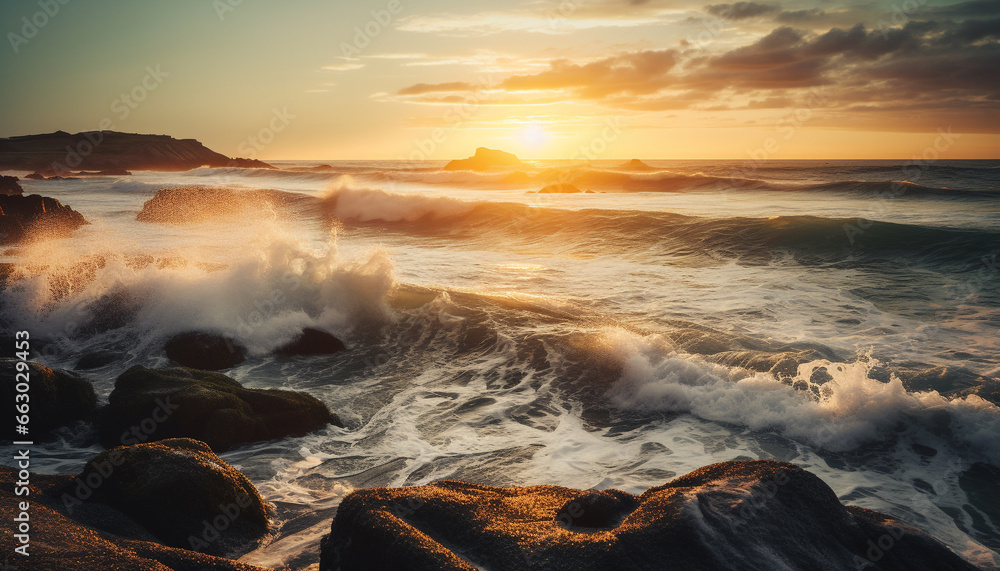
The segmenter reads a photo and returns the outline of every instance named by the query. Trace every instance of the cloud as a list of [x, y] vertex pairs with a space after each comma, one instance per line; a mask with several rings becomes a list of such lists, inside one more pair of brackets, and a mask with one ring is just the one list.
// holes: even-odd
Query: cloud
[[[820, 86], [827, 95], [829, 116], [843, 120], [843, 114], [855, 111], [870, 121], [880, 121], [903, 130], [910, 127], [899, 123], [901, 113], [914, 112], [906, 121], [928, 122], [936, 116], [1000, 131], [1000, 74], [996, 74], [996, 62], [1000, 60], [1000, 18], [956, 20], [913, 20], [898, 28], [870, 29], [861, 24], [845, 27], [832, 27], [820, 33], [782, 25], [745, 44], [714, 53], [684, 45], [677, 49], [627, 51], [584, 62], [556, 57], [541, 71], [511, 74], [497, 83], [497, 100], [516, 102], [522, 96], [525, 102], [546, 100], [595, 104], [611, 109], [651, 111], [673, 109], [728, 110], [794, 107]], [[461, 91], [472, 91], [467, 83], [457, 81], [433, 85], [415, 84], [398, 91], [416, 103], [423, 97], [461, 97]], [[985, 9], [981, 3], [971, 2], [960, 9], [966, 12]], [[761, 9], [744, 6], [743, 12]]]
[[346, 63], [333, 64], [321, 67], [321, 70], [328, 71], [347, 71], [359, 69], [366, 67], [365, 63], [355, 62], [344, 62]]
[[397, 95], [419, 95], [428, 93], [447, 92], [457, 92], [470, 91], [474, 90], [474, 86], [466, 82], [451, 82], [447, 83], [433, 84], [420, 83], [401, 89], [397, 93]]
[[739, 20], [757, 17], [767, 14], [778, 12], [780, 8], [774, 5], [740, 1], [732, 4], [718, 4], [705, 6], [705, 10], [710, 14], [725, 20]]

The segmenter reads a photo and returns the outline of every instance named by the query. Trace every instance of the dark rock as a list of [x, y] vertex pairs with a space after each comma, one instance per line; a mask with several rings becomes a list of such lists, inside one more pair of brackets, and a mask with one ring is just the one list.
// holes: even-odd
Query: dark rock
[[45, 176], [37, 172], [33, 172], [25, 176], [25, 179], [36, 180], [45, 180], [46, 178]]
[[0, 195], [7, 195], [14, 196], [23, 194], [23, 190], [18, 182], [18, 178], [14, 176], [6, 176], [0, 175]]
[[305, 328], [297, 339], [277, 349], [275, 353], [282, 356], [311, 355], [330, 354], [340, 352], [346, 350], [346, 347], [341, 340], [326, 332], [312, 328]]
[[56, 175], [65, 176], [70, 173], [67, 147], [73, 149], [90, 147], [90, 152], [82, 157], [82, 163], [71, 165], [89, 171], [151, 170], [166, 171], [187, 170], [204, 166], [214, 167], [273, 168], [265, 163], [249, 159], [232, 159], [209, 149], [195, 139], [178, 139], [165, 135], [156, 135], [125, 133], [110, 131], [94, 131], [71, 134], [61, 131], [54, 133], [11, 137], [0, 139], [0, 169], [23, 170], [34, 170], [43, 175]]
[[477, 148], [473, 157], [459, 160], [453, 160], [446, 164], [444, 170], [461, 170], [486, 171], [498, 168], [517, 167], [524, 167], [523, 163], [513, 154], [502, 151], [481, 147]]
[[[77, 420], [86, 419], [96, 408], [96, 396], [91, 383], [82, 377], [72, 372], [49, 368], [33, 362], [27, 362], [27, 370], [22, 372], [28, 375], [29, 393], [29, 434], [27, 439], [38, 438], [58, 427]], [[9, 403], [12, 413], [15, 406], [16, 384], [24, 378], [17, 378], [19, 359], [9, 358], [0, 358], [0, 397], [4, 403]], [[10, 440], [26, 440], [25, 435], [15, 436]], [[10, 427], [5, 429], [5, 434], [13, 429], [12, 422]]]
[[[81, 571], [93, 569], [120, 571], [189, 571], [207, 569], [218, 571], [268, 571], [263, 568], [196, 552], [162, 545], [136, 522], [109, 506], [95, 502], [68, 502], [74, 509], [68, 509], [65, 499], [68, 487], [76, 488], [74, 477], [67, 475], [51, 476], [33, 473], [29, 489], [31, 538], [29, 554], [22, 569]], [[5, 521], [14, 521], [18, 505], [26, 497], [14, 495], [15, 470], [0, 465], [0, 517]], [[13, 537], [5, 533], [4, 542], [8, 563], [15, 563]], [[75, 521], [77, 516], [91, 516], [99, 522], [100, 526]], [[116, 527], [115, 531], [105, 531], [110, 523]], [[68, 491], [69, 498], [75, 498], [73, 491]], [[144, 535], [143, 539], [126, 538]]]
[[581, 193], [582, 191], [577, 187], [571, 184], [558, 183], [556, 184], [551, 184], [544, 187], [537, 192], [541, 193]]
[[109, 399], [109, 405], [101, 410], [99, 426], [101, 440], [107, 446], [139, 441], [186, 437], [203, 441], [220, 453], [242, 443], [304, 435], [331, 423], [341, 427], [339, 419], [321, 401], [305, 393], [275, 389], [247, 389], [231, 378], [218, 373], [178, 367], [154, 370], [136, 365], [119, 376]]
[[115, 353], [103, 351], [90, 353], [83, 356], [79, 359], [74, 367], [75, 370], [90, 370], [103, 367], [117, 360], [120, 355]]
[[[835, 493], [818, 477], [791, 464], [771, 461], [732, 461], [708, 466], [635, 496], [614, 490], [591, 494], [556, 486], [502, 488], [447, 481], [416, 487], [363, 489], [346, 496], [338, 509], [330, 536], [322, 543], [320, 568], [347, 571], [365, 569], [451, 570], [502, 569], [596, 570], [675, 569], [693, 570], [750, 569], [855, 569], [877, 560], [878, 570], [970, 570], [971, 566], [938, 541], [914, 528], [876, 512], [841, 505]], [[570, 512], [573, 502], [593, 506], [593, 520], [583, 511], [579, 517], [588, 525], [567, 525], [557, 517]]]
[[244, 361], [245, 357], [244, 348], [232, 339], [216, 334], [205, 332], [188, 332], [173, 337], [165, 345], [166, 356], [182, 366], [206, 370], [218, 370], [230, 368]]
[[55, 199], [38, 195], [18, 196], [0, 195], [0, 244], [67, 236], [79, 227], [88, 223], [81, 214], [62, 204]]
[[[205, 443], [189, 439], [172, 439], [156, 442], [117, 447], [101, 453], [89, 461], [80, 475], [80, 480], [101, 483], [94, 488], [92, 500], [106, 504], [127, 515], [151, 533], [164, 545], [217, 555], [241, 554], [249, 551], [268, 530], [269, 524], [265, 505], [253, 484], [241, 473], [218, 457]], [[212, 524], [214, 533], [205, 534], [206, 520]]]

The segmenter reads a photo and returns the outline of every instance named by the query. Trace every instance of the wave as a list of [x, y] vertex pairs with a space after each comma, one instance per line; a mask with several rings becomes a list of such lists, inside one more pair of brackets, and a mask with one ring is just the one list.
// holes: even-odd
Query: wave
[[[867, 443], [890, 440], [901, 431], [923, 431], [944, 438], [951, 437], [990, 463], [1000, 466], [1000, 442], [995, 437], [1000, 427], [1000, 407], [974, 395], [948, 399], [936, 391], [908, 392], [899, 378], [893, 376], [886, 382], [874, 379], [872, 373], [881, 363], [869, 358], [849, 363], [833, 363], [824, 359], [800, 365], [792, 383], [785, 382], [768, 373], [752, 373], [707, 362], [678, 352], [660, 336], [647, 336], [616, 330], [608, 334], [605, 341], [622, 362], [622, 374], [608, 392], [609, 400], [619, 409], [640, 412], [672, 412], [689, 413], [706, 420], [742, 425], [756, 431], [774, 431], [817, 448], [838, 451], [854, 450]], [[941, 415], [949, 417], [948, 430], [942, 430]], [[826, 373], [818, 378], [814, 374], [821, 369]]]
[[675, 256], [704, 256], [764, 263], [791, 253], [802, 263], [825, 263], [852, 260], [918, 259], [924, 263], [976, 267], [980, 258], [1000, 250], [1000, 231], [945, 228], [867, 220], [805, 216], [706, 218], [663, 212], [604, 210], [597, 209], [571, 210], [541, 207], [526, 204], [477, 201], [389, 193], [384, 191], [343, 187], [333, 192], [326, 200], [333, 213], [347, 224], [379, 223], [402, 232], [467, 239], [553, 241], [584, 250], [620, 249]]

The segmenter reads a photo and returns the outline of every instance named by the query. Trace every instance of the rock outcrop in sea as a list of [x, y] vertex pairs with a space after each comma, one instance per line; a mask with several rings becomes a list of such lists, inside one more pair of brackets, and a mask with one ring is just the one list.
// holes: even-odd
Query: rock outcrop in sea
[[102, 443], [109, 447], [125, 443], [152, 441], [171, 438], [193, 438], [206, 443], [216, 452], [222, 452], [244, 443], [304, 435], [330, 424], [342, 426], [338, 417], [322, 402], [307, 393], [277, 389], [247, 389], [234, 379], [219, 373], [181, 367], [158, 369], [134, 366], [118, 377], [106, 407], [100, 411], [99, 430]]
[[14, 196], [0, 195], [0, 244], [13, 244], [36, 239], [43, 239], [67, 236], [81, 226], [89, 224], [80, 213], [54, 199], [34, 194], [25, 196], [21, 195]]
[[464, 159], [449, 161], [444, 168], [446, 170], [459, 170], [486, 171], [499, 168], [520, 167], [526, 166], [513, 154], [498, 150], [489, 149], [484, 147], [480, 147], [476, 149], [474, 156]]

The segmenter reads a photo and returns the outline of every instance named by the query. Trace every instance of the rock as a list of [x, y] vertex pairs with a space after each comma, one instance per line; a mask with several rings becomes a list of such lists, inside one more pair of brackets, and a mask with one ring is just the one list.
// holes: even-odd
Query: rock
[[18, 195], [18, 196], [23, 194], [23, 190], [18, 182], [18, 178], [14, 176], [6, 176], [0, 175], [0, 195], [8, 195], [13, 196]]
[[315, 200], [308, 196], [285, 192], [269, 190], [239, 190], [224, 188], [194, 186], [188, 187], [160, 189], [153, 198], [145, 202], [142, 209], [136, 217], [137, 221], [164, 223], [192, 223], [221, 218], [236, 219], [242, 217], [260, 215], [272, 216], [275, 208], [289, 207], [293, 204]]
[[222, 374], [180, 367], [153, 370], [136, 365], [118, 377], [108, 405], [100, 413], [99, 431], [102, 442], [108, 447], [131, 442], [181, 437], [195, 438], [206, 443], [218, 453], [244, 443], [304, 435], [331, 423], [342, 426], [339, 420], [321, 401], [305, 393], [275, 389], [247, 389], [234, 380]]
[[99, 482], [90, 500], [106, 504], [125, 514], [151, 533], [164, 545], [217, 555], [241, 554], [247, 552], [267, 533], [269, 525], [266, 507], [257, 490], [245, 476], [217, 456], [205, 443], [186, 438], [116, 447], [99, 454], [88, 462], [78, 479], [86, 482]]
[[337, 338], [326, 332], [312, 328], [305, 328], [297, 339], [277, 349], [275, 353], [282, 356], [311, 355], [330, 354], [340, 352], [346, 350], [346, 346]]
[[[119, 571], [188, 571], [198, 569], [211, 569], [215, 571], [268, 571], [263, 568], [183, 549], [168, 547], [160, 544], [146, 531], [147, 538], [140, 540], [125, 538], [130, 530], [137, 536], [143, 535], [141, 526], [109, 506], [95, 502], [70, 502], [76, 509], [68, 510], [64, 499], [67, 487], [75, 488], [74, 477], [67, 475], [51, 476], [33, 473], [29, 488], [31, 538], [28, 561], [22, 569], [72, 570], [101, 569]], [[15, 470], [0, 466], [0, 517], [5, 521], [13, 521], [18, 514], [17, 507], [26, 497], [14, 495]], [[14, 540], [10, 534], [4, 534], [4, 544], [8, 563], [14, 563], [19, 556], [13, 554]], [[76, 522], [72, 517], [93, 515], [101, 526]], [[109, 523], [116, 524], [116, 533], [103, 530]], [[75, 498], [71, 490], [68, 497]]]
[[98, 171], [81, 171], [69, 173], [72, 176], [131, 176], [132, 172], [122, 168], [112, 168]]
[[474, 156], [466, 159], [457, 160], [453, 160], [446, 164], [444, 170], [461, 170], [484, 171], [498, 168], [515, 167], [524, 167], [523, 163], [513, 154], [502, 151], [480, 147], [476, 149]]
[[37, 172], [33, 172], [25, 176], [25, 179], [36, 180], [45, 180], [46, 178], [45, 176]]
[[[55, 428], [79, 420], [86, 419], [96, 408], [96, 395], [91, 383], [82, 377], [72, 372], [49, 368], [33, 362], [27, 362], [27, 370], [22, 372], [28, 375], [29, 393], [29, 431], [28, 440], [41, 437]], [[17, 392], [16, 384], [24, 379], [18, 377], [17, 363], [21, 360], [12, 358], [0, 358], [0, 397], [4, 403], [9, 403], [12, 413]], [[13, 435], [10, 440], [26, 440], [24, 435]], [[5, 434], [12, 430], [12, 426], [5, 429]]]
[[635, 497], [622, 491], [586, 492], [555, 486], [501, 488], [450, 481], [415, 487], [362, 489], [347, 495], [339, 507], [329, 537], [322, 543], [320, 568], [347, 571], [365, 569], [453, 570], [498, 569], [595, 570], [672, 569], [697, 570], [738, 569], [855, 569], [877, 560], [878, 570], [970, 570], [971, 566], [936, 540], [912, 527], [875, 512], [841, 505], [833, 491], [820, 478], [791, 464], [771, 461], [734, 461], [707, 466]]
[[626, 168], [632, 170], [656, 170], [652, 167], [651, 167], [638, 159], [631, 159], [631, 160], [621, 164], [618, 168]]
[[90, 370], [103, 367], [117, 360], [120, 355], [115, 353], [104, 351], [101, 351], [87, 354], [81, 357], [74, 366], [74, 370]]
[[165, 351], [168, 358], [185, 367], [207, 370], [218, 370], [231, 368], [245, 360], [245, 349], [235, 341], [227, 337], [207, 332], [189, 332], [176, 335], [165, 344]]
[[89, 224], [81, 214], [62, 204], [58, 200], [38, 195], [18, 196], [0, 195], [0, 244], [20, 243], [24, 241], [67, 236], [81, 226]]
[[266, 163], [250, 159], [233, 159], [209, 149], [195, 139], [178, 139], [165, 135], [134, 134], [109, 131], [93, 131], [70, 134], [61, 130], [53, 133], [11, 137], [0, 139], [0, 169], [37, 171], [42, 175], [55, 175], [66, 176], [70, 171], [67, 149], [90, 148], [90, 152], [82, 157], [82, 162], [71, 166], [88, 171], [148, 170], [169, 171], [187, 170], [206, 166], [213, 167], [274, 168]]
[[581, 193], [582, 191], [577, 187], [571, 184], [556, 183], [558, 184], [551, 184], [544, 187], [537, 192], [541, 193]]

